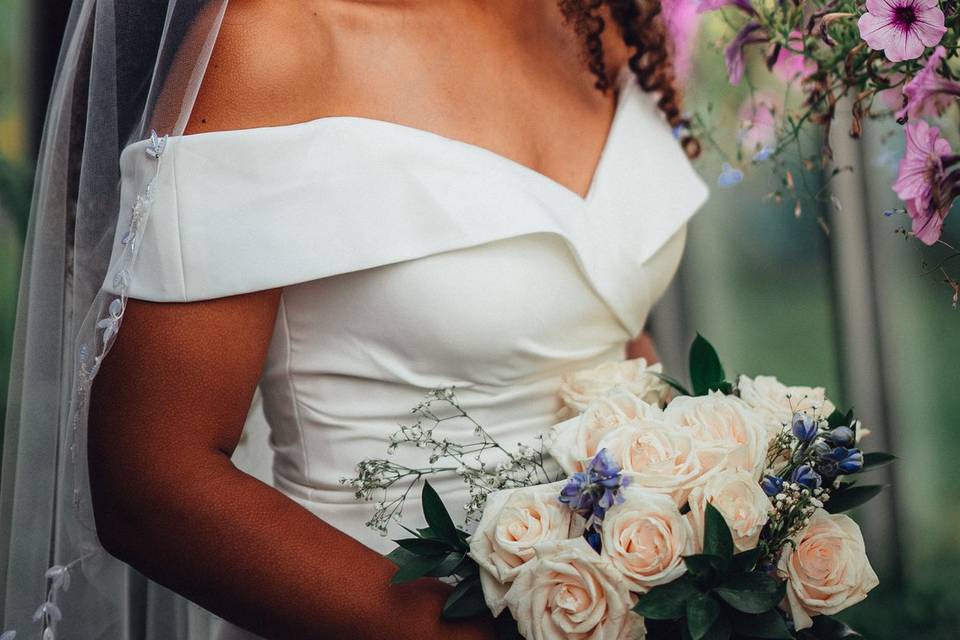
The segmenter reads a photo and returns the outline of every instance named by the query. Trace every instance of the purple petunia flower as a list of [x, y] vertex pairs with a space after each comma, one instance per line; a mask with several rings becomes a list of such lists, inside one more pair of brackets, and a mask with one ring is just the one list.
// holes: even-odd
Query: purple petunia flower
[[906, 99], [906, 103], [896, 114], [897, 120], [902, 123], [910, 119], [914, 119], [926, 116], [936, 116], [941, 115], [948, 105], [960, 95], [960, 83], [943, 77], [938, 71], [946, 55], [945, 47], [938, 46], [931, 55], [923, 68], [903, 89], [903, 95]]
[[925, 48], [938, 44], [946, 31], [944, 14], [939, 7], [939, 0], [866, 0], [867, 12], [860, 17], [858, 24], [861, 37], [873, 50], [883, 50], [888, 60], [894, 62], [916, 59], [922, 54]]
[[761, 25], [754, 21], [750, 21], [744, 25], [724, 51], [725, 63], [730, 84], [737, 85], [741, 82], [745, 71], [745, 47], [750, 44], [767, 42], [769, 38], [765, 34]]
[[700, 0], [698, 4], [698, 13], [702, 13], [721, 9], [727, 6], [734, 6], [750, 14], [756, 14], [749, 0]]
[[924, 120], [905, 125], [906, 148], [893, 189], [901, 200], [905, 201], [907, 211], [913, 222], [912, 227], [914, 235], [928, 246], [936, 243], [941, 234], [943, 223], [953, 201], [960, 193], [957, 172], [947, 173], [960, 157], [954, 155], [948, 141], [941, 137], [938, 128], [929, 126]]

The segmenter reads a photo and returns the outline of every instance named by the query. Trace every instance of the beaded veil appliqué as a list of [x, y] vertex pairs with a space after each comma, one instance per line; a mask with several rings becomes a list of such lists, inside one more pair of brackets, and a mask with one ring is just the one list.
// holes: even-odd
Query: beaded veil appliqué
[[[120, 241], [120, 252], [112, 282], [115, 293], [100, 292], [91, 313], [96, 313], [91, 333], [88, 329], [78, 337], [76, 376], [67, 433], [67, 459], [62, 462], [70, 464], [73, 476], [71, 502], [74, 516], [95, 535], [92, 524], [83, 523], [82, 496], [81, 488], [86, 470], [79, 457], [85, 452], [85, 431], [81, 428], [89, 410], [89, 396], [93, 381], [119, 330], [126, 307], [134, 267], [140, 247], [140, 240], [150, 214], [168, 138], [152, 131], [149, 142], [144, 151], [155, 162], [154, 173], [144, 189], [136, 197], [130, 213], [129, 225]], [[55, 629], [64, 618], [57, 602], [59, 593], [69, 590], [71, 570], [105, 550], [92, 542], [81, 545], [81, 555], [67, 562], [55, 565], [46, 570], [47, 591], [45, 601], [39, 605], [32, 619], [41, 625], [41, 640], [55, 640]], [[11, 640], [16, 632], [8, 631], [0, 635], [0, 640]]]

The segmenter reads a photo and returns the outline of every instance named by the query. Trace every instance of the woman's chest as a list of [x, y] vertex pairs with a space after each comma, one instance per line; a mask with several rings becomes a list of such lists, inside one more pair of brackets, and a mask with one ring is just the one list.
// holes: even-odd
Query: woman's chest
[[[518, 383], [560, 373], [573, 363], [597, 357], [632, 337], [580, 269], [564, 240], [553, 234], [535, 233], [287, 287], [270, 358], [275, 362], [285, 362], [299, 375], [349, 375], [426, 386], [455, 383], [502, 385]], [[647, 288], [638, 281], [635, 296], [648, 296]]]

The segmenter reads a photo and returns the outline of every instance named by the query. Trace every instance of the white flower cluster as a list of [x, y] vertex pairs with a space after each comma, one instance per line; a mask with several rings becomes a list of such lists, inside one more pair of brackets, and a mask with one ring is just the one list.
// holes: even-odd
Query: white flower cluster
[[[495, 491], [541, 484], [553, 480], [547, 467], [541, 437], [538, 449], [521, 443], [512, 451], [499, 443], [462, 408], [452, 387], [435, 389], [411, 412], [418, 417], [414, 424], [403, 426], [390, 437], [388, 453], [393, 453], [401, 446], [411, 446], [429, 451], [428, 465], [421, 467], [406, 466], [389, 459], [366, 459], [357, 464], [357, 477], [341, 479], [341, 483], [353, 487], [358, 500], [375, 501], [375, 511], [366, 525], [386, 536], [390, 523], [401, 518], [404, 504], [410, 493], [423, 480], [435, 474], [456, 474], [467, 485], [469, 498], [464, 507], [466, 522], [480, 519], [489, 495]], [[452, 420], [468, 421], [475, 440], [462, 443], [437, 434], [437, 426]], [[498, 462], [489, 462], [494, 457]]]

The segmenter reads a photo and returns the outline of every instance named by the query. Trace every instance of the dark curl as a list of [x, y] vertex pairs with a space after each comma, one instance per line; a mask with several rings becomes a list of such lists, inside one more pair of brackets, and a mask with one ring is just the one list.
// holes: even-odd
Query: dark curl
[[[627, 63], [644, 92], [659, 94], [657, 104], [671, 126], [686, 132], [690, 123], [681, 114], [681, 97], [676, 87], [675, 77], [659, 0], [559, 0], [560, 9], [583, 41], [589, 70], [596, 76], [596, 88], [606, 92], [612, 84], [605, 65], [602, 38], [606, 23], [600, 12], [605, 5], [609, 10], [609, 14], [618, 27], [624, 42], [633, 52]], [[700, 144], [696, 138], [686, 133], [681, 138], [681, 143], [688, 157], [695, 158], [700, 154]]]

